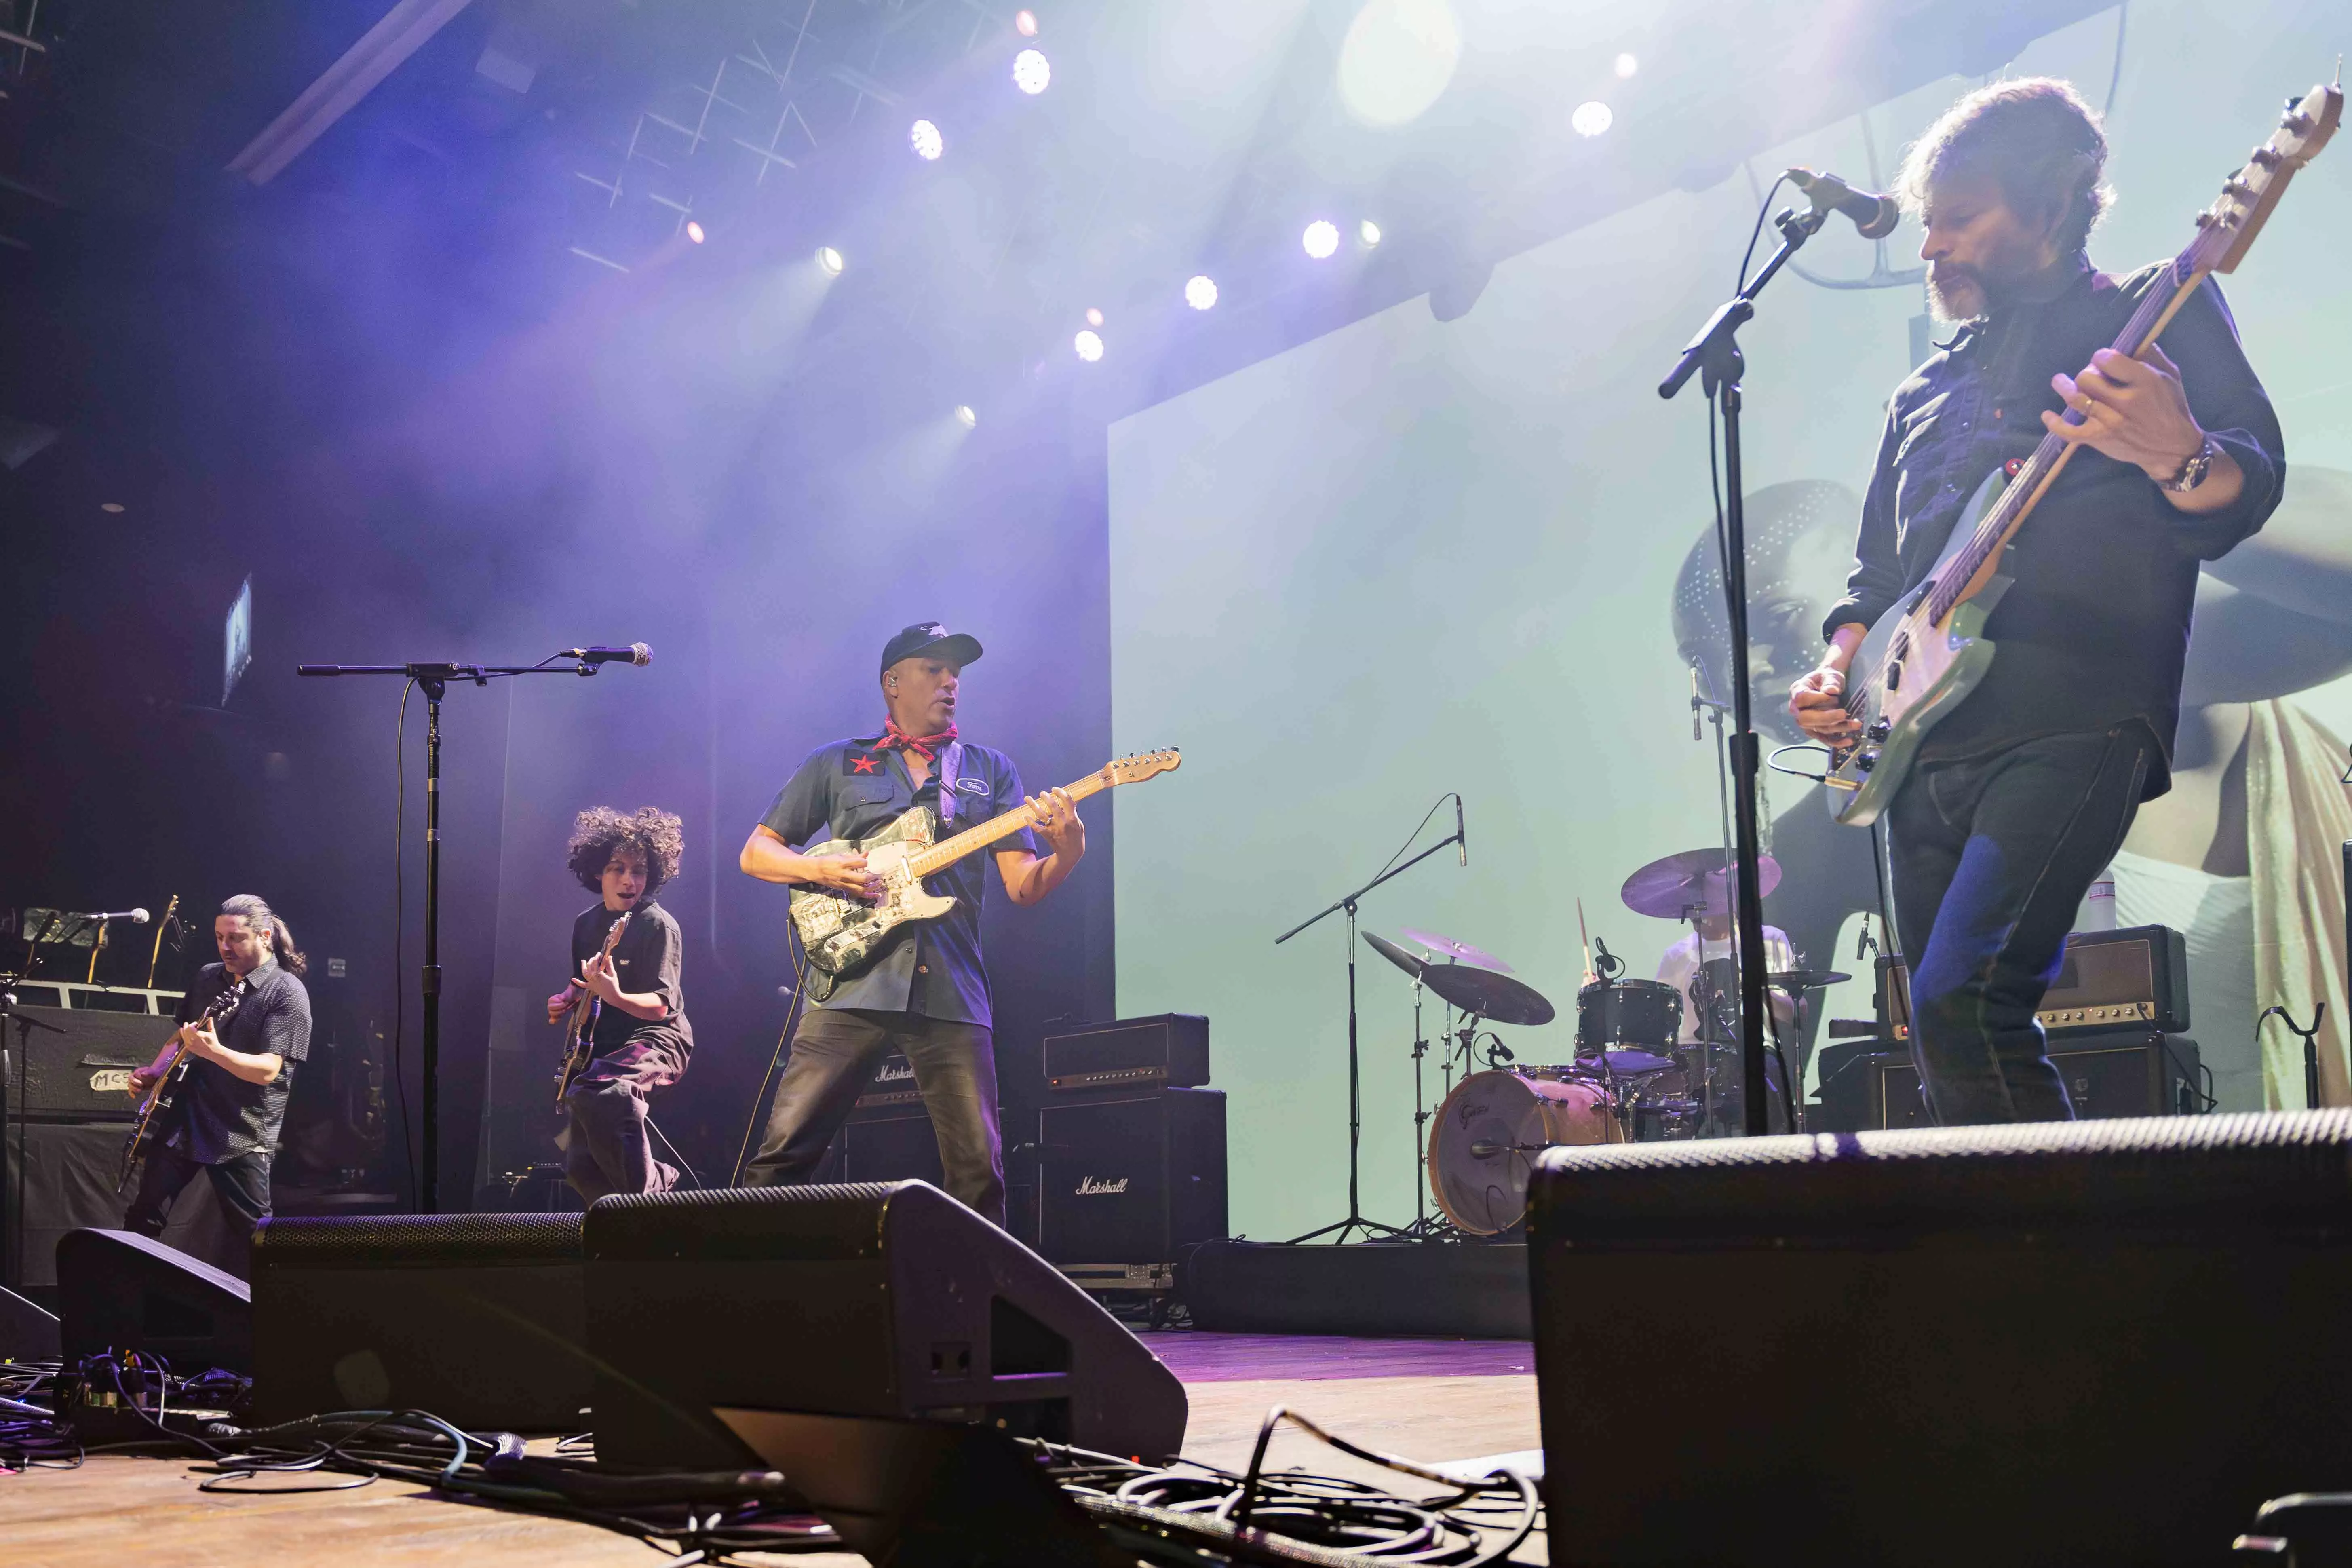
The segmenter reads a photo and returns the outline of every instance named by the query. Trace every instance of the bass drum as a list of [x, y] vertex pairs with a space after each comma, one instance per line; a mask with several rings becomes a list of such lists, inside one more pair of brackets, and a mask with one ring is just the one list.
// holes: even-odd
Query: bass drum
[[1429, 1180], [1438, 1207], [1455, 1226], [1475, 1235], [1496, 1235], [1511, 1228], [1526, 1216], [1533, 1157], [1542, 1148], [1559, 1144], [1591, 1145], [1625, 1142], [1625, 1135], [1605, 1089], [1580, 1074], [1557, 1078], [1496, 1068], [1470, 1075], [1441, 1103], [1433, 1121], [1428, 1155]]

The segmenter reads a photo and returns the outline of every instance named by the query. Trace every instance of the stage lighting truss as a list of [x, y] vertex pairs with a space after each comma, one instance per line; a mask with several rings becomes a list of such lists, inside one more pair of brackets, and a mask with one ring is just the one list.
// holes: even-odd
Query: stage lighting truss
[[1043, 93], [1049, 84], [1051, 78], [1050, 63], [1042, 52], [1034, 48], [1026, 48], [1016, 54], [1013, 65], [1013, 79], [1021, 91], [1033, 96]]
[[1075, 335], [1074, 349], [1080, 360], [1091, 363], [1101, 360], [1105, 351], [1104, 341], [1099, 334], [1091, 330], [1082, 330]]
[[1219, 291], [1215, 281], [1205, 275], [1196, 275], [1187, 281], [1183, 289], [1183, 295], [1188, 306], [1198, 311], [1206, 311], [1215, 305], [1219, 297]]
[[1338, 227], [1328, 220], [1318, 219], [1307, 226], [1301, 242], [1307, 255], [1316, 260], [1328, 259], [1339, 248], [1339, 237]]
[[942, 133], [934, 122], [925, 119], [916, 121], [910, 129], [909, 140], [912, 150], [920, 158], [928, 162], [939, 160], [944, 153], [944, 141]]

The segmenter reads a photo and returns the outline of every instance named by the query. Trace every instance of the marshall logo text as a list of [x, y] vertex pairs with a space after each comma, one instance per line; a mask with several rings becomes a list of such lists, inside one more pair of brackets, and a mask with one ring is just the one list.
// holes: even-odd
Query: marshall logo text
[[1124, 1176], [1113, 1180], [1084, 1175], [1075, 1191], [1076, 1195], [1122, 1194], [1127, 1192], [1130, 1179]]

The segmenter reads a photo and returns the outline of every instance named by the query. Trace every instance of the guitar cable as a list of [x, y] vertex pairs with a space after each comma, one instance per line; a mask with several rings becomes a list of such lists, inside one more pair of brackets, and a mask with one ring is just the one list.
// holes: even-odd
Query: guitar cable
[[751, 1141], [792, 1034], [801, 1006], [808, 964], [806, 948], [794, 938], [793, 944], [800, 954], [786, 1018], [768, 1066], [753, 1101], [728, 1186], [739, 1186]]

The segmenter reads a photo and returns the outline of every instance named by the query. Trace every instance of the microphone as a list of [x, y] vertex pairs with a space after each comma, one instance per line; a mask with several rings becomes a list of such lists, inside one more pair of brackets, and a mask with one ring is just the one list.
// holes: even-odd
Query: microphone
[[1901, 205], [1890, 196], [1855, 188], [1834, 174], [1819, 173], [1803, 167], [1792, 167], [1785, 174], [1788, 180], [1811, 200], [1816, 212], [1838, 211], [1853, 221], [1863, 238], [1884, 238], [1896, 227], [1901, 218]]
[[135, 924], [148, 924], [151, 919], [150, 911], [143, 908], [135, 908], [130, 910], [100, 912], [88, 915], [83, 918], [101, 922], [125, 918]]
[[1457, 791], [1454, 795], [1456, 805], [1457, 827], [1456, 837], [1460, 865], [1466, 868], [1466, 835], [1465, 831], [1463, 802]]
[[641, 667], [650, 665], [651, 654], [649, 645], [641, 642], [624, 647], [594, 647], [569, 648], [561, 651], [558, 657], [572, 658], [592, 664], [621, 662]]

